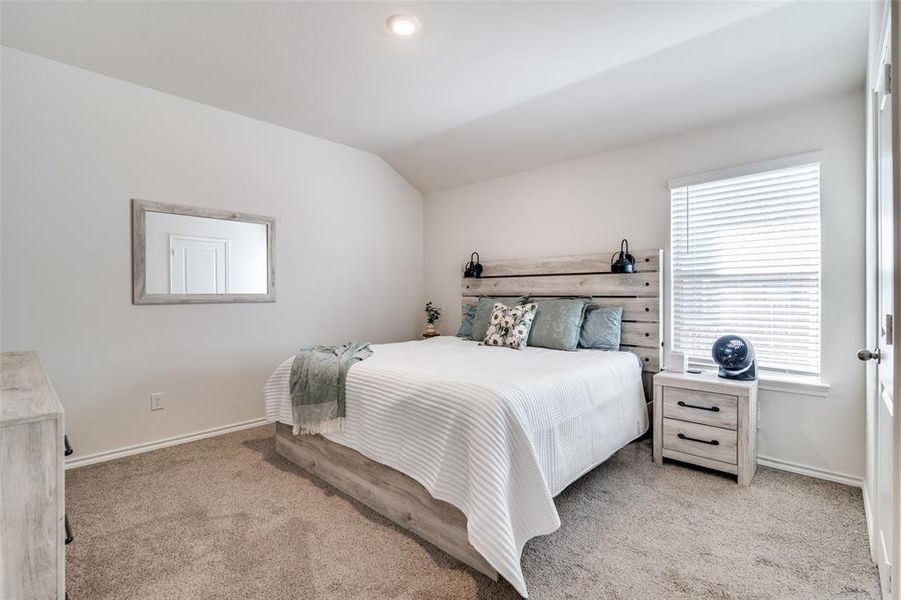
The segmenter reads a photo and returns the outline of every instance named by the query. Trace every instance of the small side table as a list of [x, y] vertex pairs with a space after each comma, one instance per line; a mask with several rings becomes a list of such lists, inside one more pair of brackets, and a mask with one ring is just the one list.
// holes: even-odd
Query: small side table
[[757, 381], [738, 381], [719, 378], [715, 371], [698, 374], [661, 372], [654, 376], [653, 416], [654, 420], [654, 460], [658, 465], [668, 458], [734, 474], [741, 486], [748, 486], [755, 475], [757, 464]]

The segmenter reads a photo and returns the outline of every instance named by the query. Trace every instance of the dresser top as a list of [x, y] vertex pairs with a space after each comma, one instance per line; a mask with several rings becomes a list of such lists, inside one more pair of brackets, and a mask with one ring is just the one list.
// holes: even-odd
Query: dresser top
[[63, 414], [63, 409], [36, 353], [30, 351], [26, 352], [8, 352], [0, 353], [0, 426], [58, 417]]
[[707, 369], [699, 374], [667, 372], [660, 372], [654, 376], [654, 384], [673, 387], [722, 393], [740, 396], [748, 396], [757, 385], [757, 381], [745, 381], [725, 379], [718, 376], [717, 371]]

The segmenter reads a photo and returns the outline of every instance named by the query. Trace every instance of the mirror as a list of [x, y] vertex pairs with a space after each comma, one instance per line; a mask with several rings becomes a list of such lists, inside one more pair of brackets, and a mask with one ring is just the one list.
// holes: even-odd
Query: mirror
[[138, 200], [132, 201], [133, 275], [133, 304], [275, 302], [274, 269], [274, 218], [256, 215]]

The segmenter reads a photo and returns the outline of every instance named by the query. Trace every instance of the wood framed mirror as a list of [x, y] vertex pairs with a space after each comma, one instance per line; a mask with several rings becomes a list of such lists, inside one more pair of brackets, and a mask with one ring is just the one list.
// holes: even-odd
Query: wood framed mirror
[[177, 304], [275, 302], [275, 219], [271, 217], [221, 210], [132, 199], [132, 254], [133, 304]]

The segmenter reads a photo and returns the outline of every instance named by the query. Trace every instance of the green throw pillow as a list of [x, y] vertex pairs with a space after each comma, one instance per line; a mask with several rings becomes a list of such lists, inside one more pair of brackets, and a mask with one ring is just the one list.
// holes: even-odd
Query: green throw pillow
[[465, 339], [471, 339], [473, 320], [476, 310], [476, 305], [470, 304], [463, 305], [462, 321], [457, 333], [457, 336]]
[[622, 319], [623, 307], [592, 307], [587, 312], [582, 328], [579, 345], [584, 348], [619, 351], [621, 339]]
[[470, 335], [472, 340], [483, 341], [486, 336], [494, 304], [499, 302], [511, 307], [522, 304], [528, 299], [524, 296], [521, 297], [480, 297], [476, 307], [475, 315], [473, 319]]
[[537, 306], [537, 310], [532, 326], [528, 343], [529, 346], [569, 351], [573, 351], [577, 349], [585, 312], [590, 300], [586, 298], [569, 299], [565, 298], [553, 299], [531, 299]]

